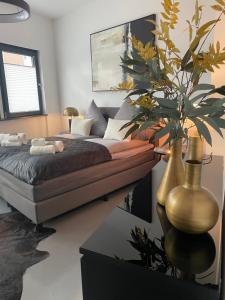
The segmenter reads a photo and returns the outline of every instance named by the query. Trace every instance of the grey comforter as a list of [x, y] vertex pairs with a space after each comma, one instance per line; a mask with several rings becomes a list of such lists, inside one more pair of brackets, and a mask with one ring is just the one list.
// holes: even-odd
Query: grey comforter
[[101, 163], [106, 162], [111, 160], [111, 154], [105, 146], [96, 143], [80, 140], [73, 140], [58, 138], [49, 138], [48, 140], [63, 140], [65, 147], [64, 152], [53, 155], [52, 154], [46, 155], [31, 156], [29, 152], [30, 144], [19, 147], [0, 147], [0, 168], [8, 172], [19, 179], [29, 184], [35, 185], [47, 180], [60, 176]]

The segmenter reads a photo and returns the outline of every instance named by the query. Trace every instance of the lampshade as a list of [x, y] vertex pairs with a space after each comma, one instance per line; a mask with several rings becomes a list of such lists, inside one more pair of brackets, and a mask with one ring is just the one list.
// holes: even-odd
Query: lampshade
[[68, 107], [64, 110], [63, 115], [67, 117], [72, 117], [79, 116], [79, 113], [77, 109], [73, 107]]
[[4, 0], [0, 1], [0, 23], [14, 23], [18, 22], [25, 21], [30, 17], [30, 8], [28, 4], [23, 0]]

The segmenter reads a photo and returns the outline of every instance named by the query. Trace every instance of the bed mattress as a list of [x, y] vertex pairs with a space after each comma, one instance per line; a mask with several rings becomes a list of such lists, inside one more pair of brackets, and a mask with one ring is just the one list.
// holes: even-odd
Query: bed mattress
[[[30, 155], [30, 144], [14, 147], [0, 147], [0, 168], [5, 171], [11, 174], [15, 177], [29, 184], [35, 185], [50, 179], [62, 176], [78, 170], [87, 168], [104, 162], [111, 161], [112, 157], [108, 149], [99, 143], [94, 143], [78, 139], [74, 140], [61, 138], [60, 139], [64, 144], [64, 151], [60, 153], [44, 155]], [[54, 137], [46, 139], [50, 141], [60, 140]]]
[[35, 185], [31, 185], [24, 182], [18, 179], [12, 175], [0, 169], [0, 184], [3, 184], [21, 195], [26, 198], [34, 202], [39, 202], [44, 200], [64, 193], [100, 180], [100, 179], [108, 177], [123, 171], [146, 163], [155, 159], [155, 155], [153, 149], [153, 145], [146, 145], [135, 149], [131, 149], [126, 151], [116, 152], [117, 157], [110, 161], [106, 162], [93, 166], [58, 177], [53, 179], [47, 180], [41, 184]]
[[149, 143], [148, 141], [138, 140], [134, 140], [128, 141], [130, 140], [124, 140], [120, 141], [111, 139], [93, 138], [91, 139], [85, 139], [86, 141], [99, 144], [106, 147], [111, 154], [120, 153], [133, 149], [139, 148], [148, 145], [149, 147]]

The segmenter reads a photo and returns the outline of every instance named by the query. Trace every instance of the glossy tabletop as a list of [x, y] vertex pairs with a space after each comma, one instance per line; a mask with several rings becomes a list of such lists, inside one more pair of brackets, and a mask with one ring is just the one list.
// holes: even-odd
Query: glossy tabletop
[[192, 282], [192, 284], [206, 287], [212, 289], [220, 294], [222, 272], [221, 274], [222, 258], [221, 248], [222, 246], [222, 217], [224, 196], [223, 193], [223, 161], [222, 157], [214, 156], [212, 163], [203, 167], [203, 172], [202, 185], [208, 188], [215, 196], [218, 202], [220, 209], [220, 217], [215, 227], [209, 233], [195, 236], [182, 233], [172, 227], [166, 216], [164, 208], [157, 204], [155, 194], [166, 164], [163, 160], [154, 168], [151, 174], [149, 174], [133, 187], [128, 195], [106, 220], [104, 223], [86, 243], [81, 248], [81, 254], [94, 254], [101, 255], [115, 259], [118, 262], [124, 262], [135, 265], [151, 272], [156, 272], [175, 280]]

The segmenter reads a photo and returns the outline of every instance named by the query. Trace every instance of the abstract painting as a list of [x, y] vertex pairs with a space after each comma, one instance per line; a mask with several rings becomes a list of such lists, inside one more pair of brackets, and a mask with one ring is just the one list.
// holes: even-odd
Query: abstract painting
[[[124, 58], [132, 54], [135, 58], [135, 50], [132, 46], [131, 37], [134, 36], [140, 40], [145, 44], [150, 41], [153, 45], [155, 42], [155, 35], [151, 31], [155, 29], [155, 25], [146, 20], [156, 20], [156, 15], [151, 15], [115, 27], [91, 34], [90, 38], [91, 40], [92, 71], [92, 87], [93, 91], [107, 91], [114, 90], [120, 83], [128, 80], [128, 76], [121, 67], [121, 57]], [[143, 88], [143, 83], [139, 82], [135, 82], [136, 87]]]

